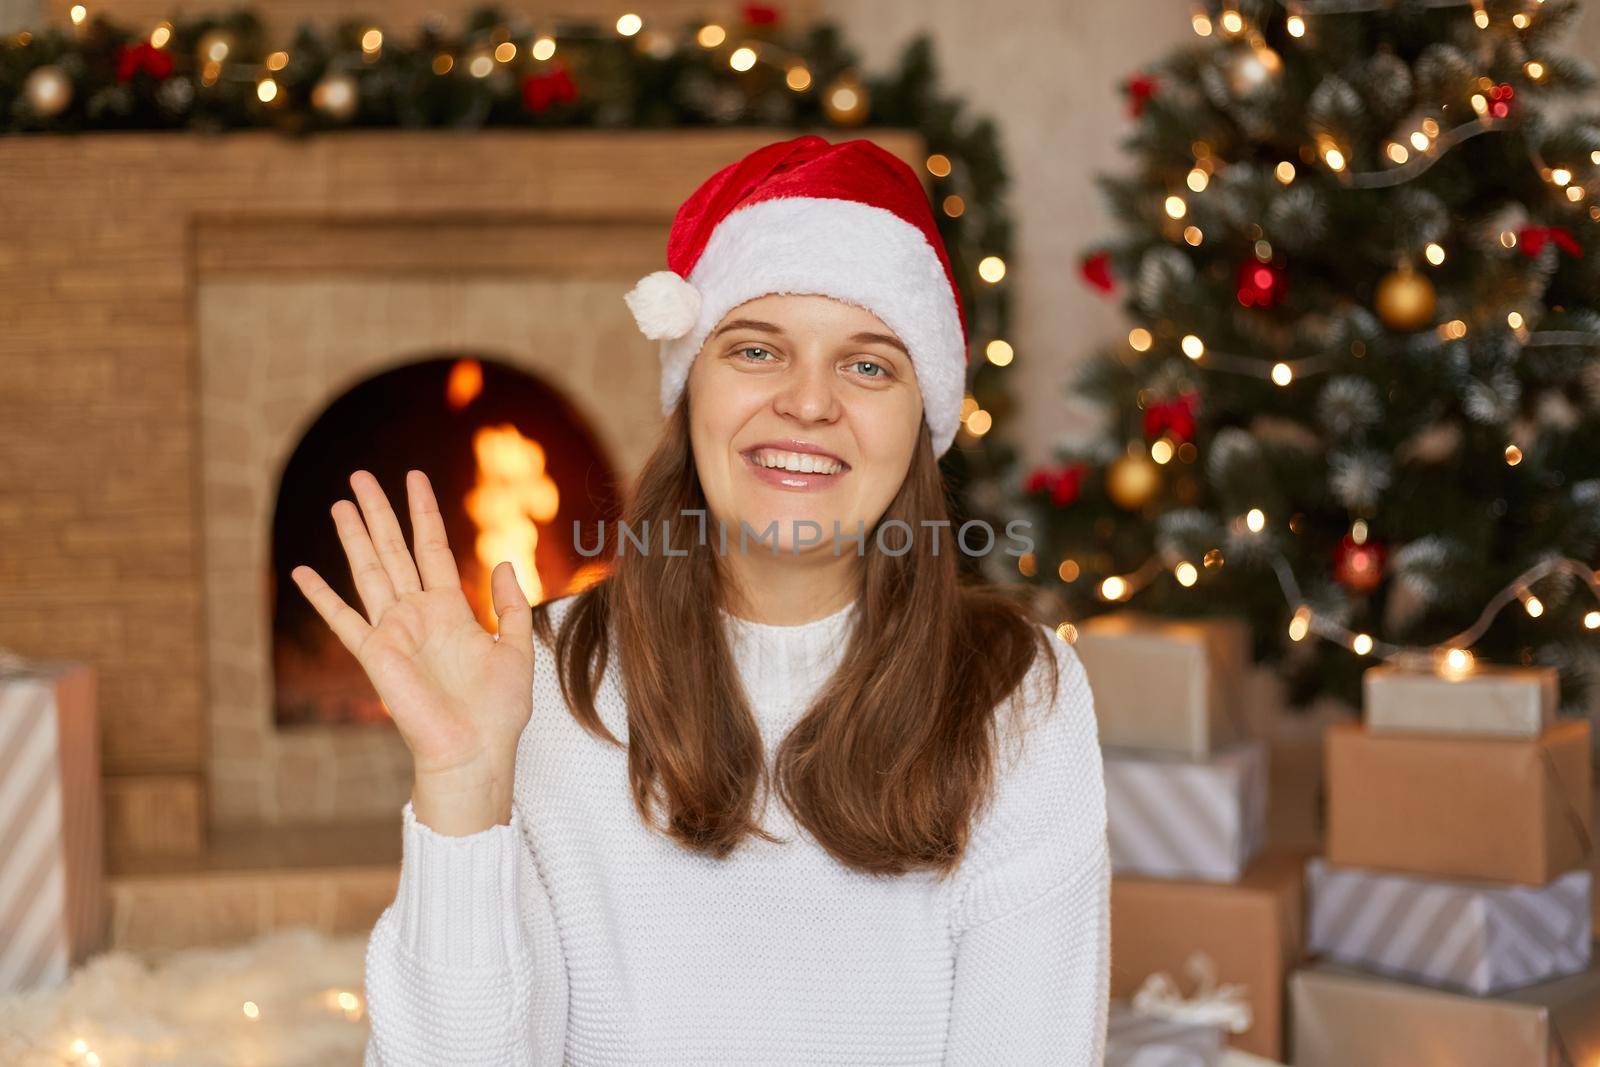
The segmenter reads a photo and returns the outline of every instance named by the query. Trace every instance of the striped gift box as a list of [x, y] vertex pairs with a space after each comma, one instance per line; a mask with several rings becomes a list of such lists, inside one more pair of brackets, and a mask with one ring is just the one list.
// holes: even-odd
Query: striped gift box
[[1307, 861], [1311, 950], [1346, 965], [1443, 988], [1487, 995], [1583, 971], [1589, 965], [1591, 945], [1591, 871], [1575, 869], [1540, 887], [1430, 879], [1382, 871], [1336, 866], [1318, 858]]
[[1119, 873], [1228, 882], [1236, 880], [1264, 842], [1268, 783], [1266, 743], [1256, 740], [1228, 746], [1204, 760], [1186, 760], [1159, 754], [1107, 749], [1103, 752], [1109, 841], [1113, 869]]
[[18, 669], [9, 662], [0, 673], [0, 993], [48, 987], [64, 981], [72, 963], [99, 947], [104, 914], [101, 855], [98, 731], [94, 709], [94, 679], [90, 668], [80, 664], [35, 665]]
[[1215, 1067], [1220, 1061], [1224, 1045], [1222, 1031], [1217, 1026], [1171, 1020], [1164, 1017], [1137, 1011], [1122, 1003], [1112, 1003], [1109, 1013], [1104, 1067]]

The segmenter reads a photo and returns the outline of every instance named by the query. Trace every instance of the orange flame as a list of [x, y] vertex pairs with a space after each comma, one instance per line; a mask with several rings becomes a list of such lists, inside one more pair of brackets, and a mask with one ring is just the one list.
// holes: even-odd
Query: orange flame
[[477, 360], [463, 359], [455, 362], [452, 366], [448, 376], [446, 388], [446, 400], [451, 410], [459, 411], [473, 401], [483, 390], [483, 376], [481, 364]]
[[522, 591], [533, 605], [544, 599], [543, 584], [536, 567], [537, 524], [553, 522], [558, 510], [559, 494], [555, 483], [546, 470], [544, 449], [510, 424], [477, 429], [472, 440], [478, 468], [476, 482], [465, 498], [465, 509], [478, 528], [475, 551], [482, 575], [476, 612], [485, 629], [496, 628], [490, 579], [494, 568], [500, 561], [512, 561]]

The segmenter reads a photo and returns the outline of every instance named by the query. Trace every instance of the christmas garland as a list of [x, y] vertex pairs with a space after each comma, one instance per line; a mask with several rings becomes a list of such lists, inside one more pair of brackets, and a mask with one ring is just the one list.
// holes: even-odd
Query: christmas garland
[[1010, 362], [1008, 285], [1002, 284], [1012, 236], [1003, 198], [1007, 181], [992, 120], [965, 118], [961, 102], [938, 92], [930, 42], [924, 34], [906, 46], [898, 70], [880, 77], [863, 73], [832, 22], [789, 28], [779, 8], [745, 4], [736, 24], [696, 23], [667, 28], [624, 14], [613, 27], [582, 20], [533, 21], [488, 5], [473, 12], [453, 31], [434, 18], [406, 40], [374, 23], [347, 20], [329, 28], [303, 22], [286, 45], [268, 41], [261, 20], [249, 9], [168, 20], [139, 31], [74, 7], [72, 23], [0, 39], [0, 133], [67, 133], [100, 130], [198, 131], [270, 128], [297, 137], [351, 128], [561, 128], [654, 129], [743, 126], [846, 129], [870, 125], [915, 130], [927, 147], [935, 216], [952, 262], [974, 342], [992, 357], [973, 360], [962, 444], [945, 458], [957, 484], [966, 465], [999, 466], [983, 437], [1008, 408], [1000, 367]]

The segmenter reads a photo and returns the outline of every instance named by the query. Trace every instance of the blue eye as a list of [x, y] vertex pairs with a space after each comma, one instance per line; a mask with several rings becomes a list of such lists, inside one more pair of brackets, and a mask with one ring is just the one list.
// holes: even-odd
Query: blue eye
[[[740, 354], [751, 352], [763, 352], [769, 355], [773, 355], [770, 351], [758, 346], [745, 346], [735, 351]], [[754, 362], [765, 362], [765, 360], [751, 360]]]
[[864, 366], [880, 373], [867, 374], [866, 377], [883, 377], [888, 376], [888, 369], [879, 364], [870, 360], [858, 360], [853, 365], [859, 368]]

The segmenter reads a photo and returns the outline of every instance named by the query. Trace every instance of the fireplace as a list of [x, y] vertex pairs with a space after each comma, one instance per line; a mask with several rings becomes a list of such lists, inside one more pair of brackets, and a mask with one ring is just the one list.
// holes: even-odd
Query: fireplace
[[435, 491], [467, 599], [480, 623], [492, 633], [497, 627], [489, 585], [491, 570], [502, 558], [513, 561], [524, 593], [533, 604], [577, 591], [605, 575], [605, 561], [582, 558], [573, 547], [572, 523], [588, 529], [621, 513], [616, 477], [583, 418], [549, 385], [513, 366], [488, 357], [429, 358], [385, 370], [351, 387], [326, 406], [291, 452], [279, 479], [271, 525], [272, 668], [273, 720], [278, 729], [329, 723], [385, 723], [389, 717], [356, 660], [333, 635], [288, 576], [297, 564], [310, 564], [357, 610], [365, 612], [328, 512], [334, 500], [353, 498], [347, 476], [358, 468], [377, 476], [410, 539], [404, 477], [410, 467], [425, 470]]
[[[760, 145], [800, 131], [742, 128], [697, 130], [353, 131], [298, 140], [263, 130], [214, 135], [126, 133], [16, 139], [0, 148], [22, 230], [0, 302], [17, 320], [11, 357], [18, 392], [16, 504], [29, 518], [28, 563], [0, 594], [10, 642], [55, 657], [89, 660], [98, 668], [108, 868], [128, 893], [171, 865], [218, 871], [268, 863], [304, 871], [350, 858], [354, 841], [395, 845], [394, 820], [410, 793], [411, 756], [342, 647], [316, 646], [285, 568], [307, 561], [336, 584], [349, 580], [328, 510], [357, 466], [373, 470], [403, 512], [403, 470], [423, 468], [450, 505], [453, 542], [470, 595], [482, 577], [479, 522], [468, 511], [486, 449], [501, 449], [549, 482], [518, 506], [533, 522], [482, 548], [491, 557], [532, 553], [542, 599], [595, 578], [557, 550], [571, 543], [570, 524], [613, 511], [661, 433], [656, 345], [640, 335], [621, 297], [636, 279], [659, 268], [675, 209], [705, 176]], [[359, 902], [299, 901], [296, 889], [247, 904], [219, 891], [202, 926], [210, 932], [299, 912], [362, 918], [392, 890], [392, 856], [384, 855]], [[198, 912], [193, 882], [171, 882], [161, 912], [185, 923]], [[909, 131], [855, 130], [914, 162], [926, 149]], [[136, 927], [154, 906], [142, 895], [123, 910]], [[283, 844], [309, 841], [314, 861]]]

